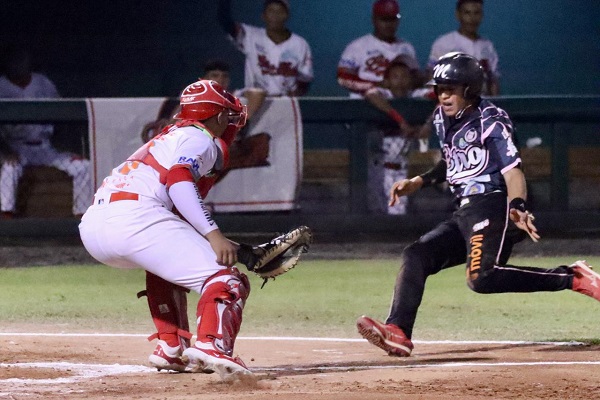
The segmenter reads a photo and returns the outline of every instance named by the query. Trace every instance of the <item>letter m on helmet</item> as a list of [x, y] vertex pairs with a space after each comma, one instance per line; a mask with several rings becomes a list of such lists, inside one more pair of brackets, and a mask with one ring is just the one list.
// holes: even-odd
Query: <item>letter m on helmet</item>
[[448, 77], [447, 73], [451, 66], [450, 64], [439, 64], [439, 63], [434, 66], [433, 75], [433, 79], [438, 78], [447, 79]]

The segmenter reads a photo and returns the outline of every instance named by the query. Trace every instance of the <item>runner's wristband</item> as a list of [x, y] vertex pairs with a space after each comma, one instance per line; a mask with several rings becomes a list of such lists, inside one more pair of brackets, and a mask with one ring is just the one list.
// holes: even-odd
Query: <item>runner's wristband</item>
[[509, 204], [509, 209], [515, 209], [522, 212], [527, 212], [527, 210], [526, 201], [522, 198], [517, 197], [517, 198], [512, 199]]
[[401, 124], [405, 123], [405, 120], [402, 115], [392, 108], [387, 113], [388, 117], [389, 116], [395, 121], [399, 124]]
[[443, 182], [446, 180], [446, 162], [442, 159], [432, 168], [428, 171], [420, 175], [423, 181], [422, 187], [426, 187], [435, 184]]

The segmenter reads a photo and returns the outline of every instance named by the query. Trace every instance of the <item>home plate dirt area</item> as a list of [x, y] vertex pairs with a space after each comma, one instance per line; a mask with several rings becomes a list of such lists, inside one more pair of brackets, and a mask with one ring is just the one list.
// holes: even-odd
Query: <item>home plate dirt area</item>
[[272, 399], [334, 399], [338, 400], [415, 399], [425, 400], [470, 399], [600, 399], [600, 347], [574, 343], [486, 342], [415, 342], [415, 350], [410, 358], [392, 358], [362, 339], [308, 338], [238, 338], [235, 351], [254, 373], [254, 378], [228, 383], [221, 382], [217, 374], [208, 374], [158, 372], [147, 365], [147, 359], [155, 344], [146, 340], [145, 335], [117, 334], [27, 332], [22, 329], [6, 330], [5, 326], [0, 333], [0, 399], [200, 399], [239, 400]]

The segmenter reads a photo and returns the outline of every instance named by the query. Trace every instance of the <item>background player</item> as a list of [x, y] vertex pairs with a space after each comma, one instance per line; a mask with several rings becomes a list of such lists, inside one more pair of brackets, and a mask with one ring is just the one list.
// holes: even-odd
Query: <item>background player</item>
[[491, 41], [479, 35], [479, 28], [483, 19], [483, 0], [458, 0], [456, 4], [455, 16], [459, 23], [459, 27], [457, 31], [450, 32], [439, 37], [433, 43], [429, 57], [428, 64], [428, 68], [431, 76], [433, 66], [436, 64], [440, 57], [450, 52], [462, 52], [477, 58], [485, 73], [484, 85], [482, 91], [484, 95], [497, 96], [500, 92], [498, 62], [499, 58], [494, 46]]
[[[229, 90], [230, 80], [230, 67], [228, 63], [222, 60], [216, 59], [207, 61], [205, 65], [202, 79], [213, 80], [220, 84], [225, 90]], [[247, 120], [250, 121], [253, 116], [260, 108], [263, 104], [266, 97], [266, 91], [262, 89], [250, 87], [248, 88], [240, 89], [233, 92], [234, 95], [242, 100], [247, 107]]]
[[365, 94], [365, 99], [375, 107], [389, 116], [390, 123], [378, 124], [377, 129], [369, 133], [370, 149], [368, 168], [369, 206], [372, 210], [393, 215], [406, 214], [408, 202], [406, 196], [391, 207], [388, 203], [389, 194], [393, 184], [397, 181], [407, 177], [409, 152], [413, 149], [416, 142], [416, 138], [420, 131], [419, 127], [414, 127], [408, 124], [400, 114], [390, 104], [391, 99], [406, 97], [414, 97], [418, 74], [418, 63], [408, 55], [400, 55], [391, 61], [384, 74], [384, 78], [380, 85], [370, 88]]
[[400, 22], [400, 9], [396, 0], [378, 0], [373, 4], [372, 13], [373, 33], [362, 36], [349, 43], [344, 50], [338, 63], [337, 76], [339, 84], [349, 90], [351, 98], [361, 98], [367, 90], [375, 86], [379, 86], [383, 82], [385, 72], [392, 60], [401, 55], [406, 55], [415, 60], [417, 59], [413, 44], [397, 37], [396, 35]]
[[539, 239], [533, 216], [528, 210], [525, 178], [520, 167], [521, 159], [512, 139], [513, 125], [506, 112], [480, 97], [484, 79], [484, 71], [475, 58], [462, 53], [451, 53], [440, 59], [434, 67], [432, 82], [440, 104], [434, 112], [434, 124], [444, 157], [433, 169], [422, 175], [399, 181], [394, 185], [390, 203], [394, 204], [400, 196], [408, 195], [424, 187], [447, 180], [455, 197], [458, 208], [451, 217], [404, 249], [402, 256], [402, 265], [397, 277], [390, 311], [385, 324], [364, 315], [357, 320], [358, 332], [371, 343], [393, 356], [409, 356], [413, 348], [411, 340], [417, 311], [422, 299], [427, 278], [444, 269], [466, 263], [468, 287], [478, 293], [524, 292], [573, 290], [600, 300], [600, 275], [592, 271], [585, 261], [578, 261], [570, 266], [565, 265], [550, 269], [516, 266], [507, 264], [513, 245], [525, 236], [525, 230], [535, 242]]
[[[51, 144], [51, 138], [54, 133], [54, 126], [50, 124], [5, 124], [0, 126], [0, 153], [2, 161], [2, 166], [0, 170], [0, 205], [3, 218], [12, 218], [16, 212], [16, 202], [18, 183], [23, 173], [24, 167], [28, 165], [39, 166], [51, 166], [65, 172], [73, 178], [73, 206], [72, 211], [75, 216], [80, 217], [91, 203], [91, 197], [93, 192], [91, 180], [90, 162], [79, 155], [68, 152], [60, 152]], [[55, 98], [61, 97], [52, 81], [41, 73], [33, 72], [30, 53], [25, 49], [20, 47], [14, 47], [9, 50], [6, 57], [5, 74], [0, 79], [0, 98], [22, 99]]]
[[[406, 199], [393, 206], [388, 206], [386, 200], [394, 177], [405, 176], [407, 165], [406, 157], [410, 143], [405, 139], [414, 131], [404, 120], [401, 115], [382, 99], [387, 95], [393, 94], [390, 90], [390, 78], [386, 79], [386, 74], [393, 60], [400, 60], [396, 64], [408, 65], [408, 73], [401, 76], [402, 70], [395, 68], [394, 75], [403, 78], [394, 80], [394, 91], [408, 93], [419, 84], [419, 68], [413, 44], [398, 38], [396, 34], [400, 23], [400, 10], [396, 0], [377, 0], [372, 7], [373, 33], [362, 36], [349, 43], [344, 50], [338, 63], [337, 76], [339, 84], [350, 91], [350, 98], [362, 98], [368, 93], [367, 100], [388, 114], [397, 125], [392, 129], [378, 129], [370, 135], [371, 149], [369, 163], [369, 193], [371, 197], [369, 203], [372, 210], [393, 214], [404, 214], [406, 210]], [[386, 180], [391, 181], [387, 185]]]
[[[143, 127], [141, 135], [143, 143], [145, 143], [161, 132], [166, 126], [175, 122], [173, 116], [179, 111], [179, 106], [174, 106], [170, 101], [165, 101], [159, 112], [157, 119]], [[225, 61], [218, 59], [214, 59], [206, 62], [204, 66], [202, 76], [197, 79], [213, 80], [223, 87], [225, 90], [230, 91], [230, 65]], [[247, 123], [251, 118], [262, 106], [266, 97], [266, 93], [263, 89], [255, 88], [235, 90], [233, 94], [241, 100], [247, 107]]]
[[[194, 371], [210, 372], [218, 371], [224, 379], [250, 373], [242, 361], [233, 356], [234, 343], [242, 321], [242, 311], [250, 290], [248, 278], [234, 267], [238, 245], [228, 240], [221, 232], [203, 203], [202, 197], [210, 187], [212, 175], [225, 167], [227, 160], [227, 144], [221, 137], [234, 135], [246, 123], [246, 110], [242, 103], [214, 81], [201, 80], [188, 86], [181, 95], [181, 108], [176, 117], [179, 121], [138, 149], [127, 161], [116, 167], [104, 181], [96, 193], [93, 204], [86, 212], [79, 227], [82, 240], [89, 253], [100, 262], [119, 268], [142, 268], [147, 271], [146, 294], [159, 341], [156, 349], [150, 357], [151, 364], [161, 369], [184, 371], [188, 359]], [[187, 348], [191, 335], [187, 330], [185, 291], [182, 287], [200, 294], [197, 310], [197, 340], [193, 346]]]
[[231, 14], [231, 0], [218, 0], [218, 16], [219, 22], [223, 28], [230, 36], [238, 48], [246, 56], [245, 65], [245, 89], [252, 88], [260, 88], [265, 90], [268, 96], [301, 96], [306, 94], [313, 79], [313, 69], [311, 48], [304, 38], [292, 32], [285, 26], [289, 17], [290, 7], [287, 0], [265, 0], [261, 19], [265, 22], [265, 28], [258, 27], [234, 21]]

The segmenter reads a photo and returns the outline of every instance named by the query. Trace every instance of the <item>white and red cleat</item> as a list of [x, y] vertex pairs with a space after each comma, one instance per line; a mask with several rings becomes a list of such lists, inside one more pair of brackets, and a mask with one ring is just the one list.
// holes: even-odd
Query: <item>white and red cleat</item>
[[573, 279], [573, 285], [572, 290], [591, 297], [599, 301], [600, 301], [600, 274], [592, 270], [592, 267], [584, 260], [578, 260], [570, 266], [572, 269], [574, 274]]
[[151, 366], [155, 367], [159, 370], [168, 370], [181, 372], [185, 371], [187, 364], [182, 359], [181, 346], [172, 347], [168, 346], [166, 342], [160, 339], [154, 351], [149, 357], [149, 362]]
[[408, 339], [402, 330], [398, 327], [392, 324], [384, 324], [366, 316], [362, 316], [357, 319], [357, 328], [359, 333], [370, 343], [384, 350], [391, 356], [404, 357], [409, 357], [414, 347], [410, 339]]
[[197, 340], [194, 345], [183, 352], [184, 361], [188, 362], [192, 372], [210, 373], [217, 372], [223, 381], [232, 381], [247, 375], [252, 375], [252, 373], [246, 366], [242, 360], [238, 357], [232, 357], [225, 354], [214, 347], [212, 343], [204, 343]]

